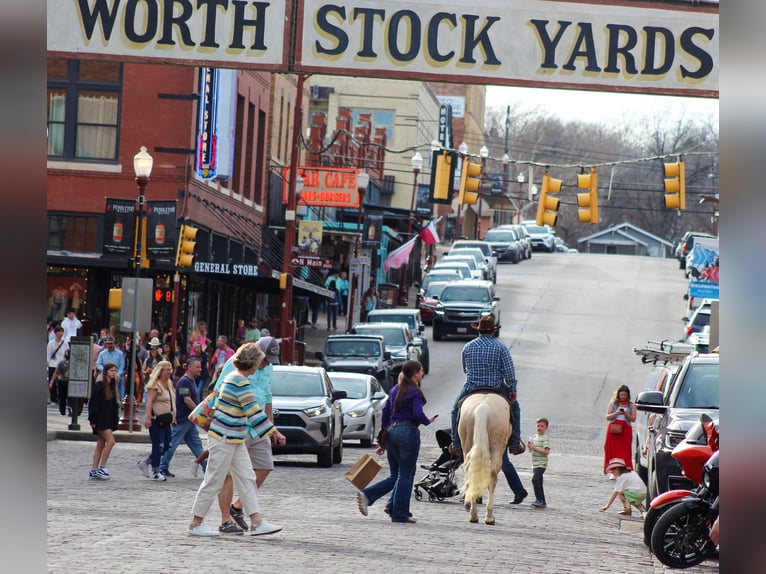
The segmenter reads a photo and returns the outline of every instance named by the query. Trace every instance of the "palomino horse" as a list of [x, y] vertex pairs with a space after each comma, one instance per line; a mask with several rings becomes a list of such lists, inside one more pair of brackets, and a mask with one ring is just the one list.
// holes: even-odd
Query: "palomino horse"
[[465, 455], [463, 464], [464, 478], [460, 491], [464, 496], [464, 502], [470, 513], [469, 522], [474, 523], [478, 522], [476, 503], [489, 490], [484, 523], [491, 525], [495, 523], [493, 511], [493, 499], [498, 473], [501, 469], [503, 456], [511, 431], [509, 412], [510, 408], [508, 401], [498, 393], [489, 393], [474, 393], [465, 398], [461, 404], [458, 431]]

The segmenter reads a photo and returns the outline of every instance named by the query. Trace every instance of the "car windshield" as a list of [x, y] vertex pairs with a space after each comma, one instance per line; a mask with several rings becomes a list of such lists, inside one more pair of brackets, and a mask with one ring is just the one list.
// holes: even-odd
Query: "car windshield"
[[477, 268], [475, 260], [470, 256], [444, 256], [442, 260], [444, 262], [459, 262], [466, 263], [473, 271]]
[[516, 240], [511, 231], [489, 231], [486, 235], [485, 240], [490, 242], [495, 241], [511, 242]]
[[479, 249], [483, 252], [485, 256], [489, 256], [491, 254], [490, 247], [486, 244], [480, 242], [473, 244], [464, 244], [456, 243], [452, 246], [451, 251], [470, 248]]
[[440, 296], [445, 288], [447, 284], [437, 282], [429, 285], [425, 293], [425, 297], [429, 297]]
[[527, 230], [531, 235], [531, 233], [540, 234], [547, 234], [550, 232], [545, 227], [534, 225], [526, 225]]
[[346, 391], [348, 399], [361, 399], [366, 398], [368, 385], [367, 380], [360, 380], [338, 379], [331, 377], [334, 390], [341, 390]]
[[702, 409], [719, 408], [719, 364], [692, 364], [689, 368], [683, 380], [677, 396], [676, 407], [681, 408], [698, 408]]
[[296, 397], [321, 396], [325, 394], [323, 383], [319, 374], [311, 373], [304, 373], [292, 371], [279, 371], [275, 370], [271, 386], [273, 396], [289, 396]]
[[457, 279], [458, 275], [452, 271], [448, 273], [429, 273], [425, 275], [423, 279], [422, 286], [424, 288], [428, 287], [432, 282], [437, 281], [452, 281]]
[[490, 301], [490, 296], [487, 289], [470, 287], [468, 286], [447, 286], [443, 291], [440, 298], [442, 302], [457, 301], [480, 302], [485, 303]]
[[384, 322], [405, 323], [409, 325], [411, 329], [415, 329], [417, 327], [416, 323], [415, 316], [411, 314], [400, 315], [384, 314], [373, 314], [368, 315], [367, 322], [370, 323], [380, 323]]
[[400, 347], [406, 345], [404, 334], [401, 328], [384, 328], [363, 326], [359, 326], [355, 330], [359, 333], [371, 335], [380, 335], [384, 337], [384, 340], [387, 347]]
[[340, 341], [329, 341], [327, 344], [325, 354], [329, 356], [333, 356], [350, 357], [354, 356], [359, 357], [376, 357], [380, 355], [380, 346], [374, 341], [363, 341], [344, 340]]
[[443, 263], [445, 264], [440, 263], [438, 268], [443, 269], [455, 269], [459, 273], [461, 277], [465, 279], [470, 278], [470, 271], [467, 267], [467, 263], [464, 267], [462, 264], [458, 264], [454, 265], [449, 263]]

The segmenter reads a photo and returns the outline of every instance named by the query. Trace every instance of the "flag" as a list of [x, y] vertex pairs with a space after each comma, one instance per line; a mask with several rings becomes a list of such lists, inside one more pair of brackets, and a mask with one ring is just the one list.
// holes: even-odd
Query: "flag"
[[427, 245], [432, 245], [437, 243], [440, 241], [436, 227], [436, 221], [432, 220], [428, 225], [419, 231], [419, 235], [423, 241]]
[[388, 272], [388, 270], [392, 268], [396, 269], [399, 268], [407, 262], [416, 240], [418, 236], [415, 236], [390, 253], [383, 263], [383, 268], [384, 272]]

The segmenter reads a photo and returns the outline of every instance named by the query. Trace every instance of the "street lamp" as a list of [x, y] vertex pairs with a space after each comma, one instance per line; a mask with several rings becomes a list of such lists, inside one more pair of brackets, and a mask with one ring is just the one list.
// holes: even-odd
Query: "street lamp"
[[[356, 265], [351, 267], [352, 272], [350, 285], [349, 298], [346, 316], [347, 320], [347, 330], [351, 329], [354, 323], [356, 310], [358, 306], [357, 301], [361, 299], [360, 295], [362, 282], [362, 277], [354, 269], [358, 270], [361, 266], [358, 261]], [[357, 221], [357, 233], [359, 236], [355, 254], [358, 259], [361, 255], [362, 235], [362, 216], [365, 194], [369, 183], [370, 177], [366, 171], [362, 170], [356, 174], [356, 183], [359, 196], [359, 201]]]
[[[478, 240], [480, 239], [482, 209], [482, 202], [481, 193], [479, 193], [477, 202], [478, 204], [478, 211], [475, 224], [475, 239]], [[480, 154], [482, 168], [481, 173], [481, 179], [483, 179], [486, 165], [486, 161], [489, 155], [489, 151], [486, 145], [483, 145], [480, 149], [479, 156]]]
[[503, 180], [501, 200], [501, 224], [506, 224], [505, 200], [508, 195], [508, 191], [510, 176], [510, 157], [508, 153], [505, 153], [502, 158], [503, 170]]
[[133, 330], [130, 352], [132, 357], [127, 358], [126, 363], [130, 362], [129, 385], [129, 390], [123, 402], [123, 413], [128, 412], [128, 417], [120, 420], [118, 428], [131, 432], [141, 428], [135, 416], [135, 382], [137, 354], [136, 354], [139, 342], [138, 322], [139, 318], [139, 289], [140, 271], [142, 263], [143, 239], [143, 227], [145, 199], [145, 190], [148, 185], [153, 166], [153, 159], [145, 146], [141, 146], [140, 150], [133, 159], [135, 179], [138, 189], [138, 208], [136, 236], [136, 247], [134, 261], [135, 278], [133, 316], [132, 322]]
[[417, 192], [418, 177], [424, 162], [423, 158], [420, 153], [416, 151], [411, 160], [414, 176], [413, 186], [409, 216], [408, 231], [408, 239], [412, 234], [412, 222], [414, 215], [415, 204]]
[[525, 177], [523, 173], [519, 173], [516, 179], [519, 184], [518, 198], [517, 215], [517, 219], [518, 219], [517, 223], [521, 223], [522, 219], [522, 213], [523, 189], [523, 185], [525, 181]]
[[[460, 202], [460, 197], [458, 194], [457, 212], [456, 216], [455, 233], [455, 239], [458, 240], [460, 239], [461, 223], [461, 218], [462, 206]], [[463, 141], [458, 148], [461, 158], [461, 174], [462, 176], [463, 163], [465, 162], [465, 158], [468, 152], [468, 148], [467, 144]]]
[[370, 178], [369, 174], [363, 170], [356, 174], [356, 181], [359, 198], [359, 202], [357, 224], [357, 233], [360, 234], [360, 244], [361, 242], [361, 230], [362, 214], [365, 195], [369, 182]]

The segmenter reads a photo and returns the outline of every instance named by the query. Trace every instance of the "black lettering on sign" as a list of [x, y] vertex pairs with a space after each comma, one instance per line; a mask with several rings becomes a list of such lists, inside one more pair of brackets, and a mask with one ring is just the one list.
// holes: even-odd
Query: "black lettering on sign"
[[[607, 65], [604, 69], [604, 72], [611, 73], [620, 73], [620, 69], [618, 65], [618, 56], [622, 56], [624, 69], [626, 73], [636, 75], [638, 72], [635, 62], [635, 58], [631, 52], [637, 45], [637, 33], [631, 26], [615, 24], [607, 24], [608, 33], [608, 56]], [[625, 43], [620, 46], [620, 38], [625, 37]]]
[[248, 2], [239, 0], [232, 0], [234, 7], [233, 37], [229, 48], [236, 49], [244, 49], [243, 36], [245, 27], [250, 27], [254, 29], [253, 38], [253, 42], [249, 49], [258, 50], [266, 50], [266, 46], [264, 42], [266, 10], [269, 4], [264, 2], [252, 2], [256, 15], [256, 19], [249, 19], [245, 18], [245, 12]]
[[[644, 67], [641, 71], [642, 74], [651, 75], [659, 75], [666, 74], [671, 68], [675, 54], [674, 38], [672, 32], [666, 28], [645, 26], [643, 30], [645, 34], [645, 56]], [[656, 49], [659, 36], [662, 38], [663, 48], [661, 55], [662, 60], [656, 66]]]
[[205, 8], [205, 19], [204, 36], [200, 46], [205, 47], [209, 47], [216, 48], [221, 46], [215, 39], [217, 12], [217, 8], [220, 7], [226, 11], [228, 4], [228, 0], [197, 0], [198, 8]]
[[[153, 0], [128, 0], [125, 11], [125, 16], [124, 29], [125, 35], [130, 41], [141, 44], [147, 43], [153, 39], [157, 32], [159, 20], [158, 9], [157, 3]], [[146, 21], [145, 28], [142, 33], [136, 31], [136, 25], [142, 23], [142, 19], [136, 17], [137, 10], [139, 3], [143, 4], [146, 10]], [[120, 4], [116, 1], [115, 6]]]
[[595, 46], [591, 24], [581, 22], [577, 24], [579, 32], [568, 60], [561, 68], [568, 70], [576, 70], [575, 61], [579, 58], [584, 58], [586, 62], [585, 71], [595, 72], [602, 71], [598, 64]]
[[714, 63], [711, 55], [702, 48], [694, 43], [694, 36], [700, 35], [704, 37], [709, 41], [714, 37], [714, 30], [697, 27], [690, 27], [681, 34], [680, 43], [681, 48], [689, 55], [697, 59], [701, 65], [695, 72], [682, 65], [680, 67], [682, 78], [701, 79], [708, 75], [712, 72]]
[[[187, 22], [192, 15], [193, 9], [191, 2], [188, 0], [164, 0], [163, 34], [157, 43], [163, 45], [175, 45], [176, 43], [173, 38], [173, 26], [177, 27], [178, 32], [184, 46], [191, 47], [197, 45], [192, 39]], [[175, 15], [175, 5], [181, 6], [181, 14]]]
[[113, 3], [111, 12], [109, 12], [109, 7], [106, 0], [97, 0], [93, 5], [92, 12], [89, 6], [87, 0], [78, 0], [80, 14], [86, 36], [88, 40], [92, 39], [94, 29], [97, 21], [101, 20], [101, 26], [103, 35], [106, 40], [110, 39], [113, 27], [116, 19], [119, 2]]
[[547, 31], [548, 20], [533, 20], [529, 21], [536, 29], [541, 46], [543, 50], [543, 61], [539, 67], [549, 69], [555, 69], [558, 67], [556, 63], [556, 49], [565, 31], [572, 23], [567, 21], [558, 21], [559, 28], [554, 38], [551, 39]]
[[490, 27], [501, 18], [492, 16], [486, 18], [478, 34], [474, 31], [479, 17], [474, 15], [463, 15], [462, 18], [465, 22], [464, 45], [463, 54], [459, 61], [463, 63], [477, 63], [472, 54], [475, 48], [479, 45], [484, 58], [483, 65], [499, 65], [502, 63], [496, 58], [488, 33]]
[[330, 47], [326, 48], [317, 41], [315, 44], [315, 49], [318, 54], [326, 54], [332, 56], [340, 55], [347, 50], [349, 41], [348, 36], [340, 27], [333, 24], [328, 21], [328, 15], [332, 14], [336, 15], [340, 18], [341, 22], [345, 22], [346, 15], [344, 8], [334, 5], [324, 5], [317, 10], [317, 25], [322, 32], [330, 39], [335, 39], [335, 47]]
[[439, 27], [443, 20], [452, 25], [448, 28], [453, 31], [457, 26], [456, 15], [442, 12], [433, 15], [435, 16], [429, 21], [427, 29], [427, 51], [430, 58], [435, 62], [446, 62], [454, 58], [455, 52], [452, 50], [442, 55], [438, 50]]
[[[420, 50], [421, 36], [421, 23], [419, 18], [415, 12], [408, 10], [402, 10], [394, 13], [389, 21], [388, 32], [388, 40], [389, 52], [394, 60], [406, 62], [414, 60], [417, 56]], [[400, 51], [397, 43], [397, 39], [400, 25], [403, 21], [407, 22], [409, 34], [405, 36], [408, 44], [404, 52]]]
[[373, 58], [377, 57], [377, 53], [373, 49], [372, 45], [373, 35], [373, 26], [376, 16], [383, 22], [385, 18], [385, 10], [366, 8], [355, 8], [351, 20], [352, 22], [358, 19], [362, 19], [362, 44], [361, 49], [357, 52], [357, 56], [365, 58]]

